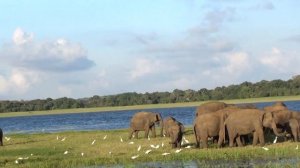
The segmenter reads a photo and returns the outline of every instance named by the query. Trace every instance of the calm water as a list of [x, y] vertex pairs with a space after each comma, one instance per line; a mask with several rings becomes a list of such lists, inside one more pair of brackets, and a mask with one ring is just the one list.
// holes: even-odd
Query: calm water
[[[2, 128], [4, 132], [9, 133], [24, 133], [47, 132], [55, 132], [77, 130], [104, 130], [117, 129], [128, 128], [130, 119], [133, 114], [142, 110], [127, 110], [123, 111], [99, 112], [88, 113], [70, 114], [51, 115], [35, 116], [18, 117], [0, 118], [0, 128]], [[173, 116], [185, 125], [192, 125], [195, 111], [195, 107], [184, 107], [182, 108], [177, 108], [155, 109], [148, 109], [145, 111], [157, 112], [161, 113], [162, 117]], [[300, 101], [292, 101], [288, 102], [285, 102], [289, 109], [293, 110], [300, 111]], [[259, 109], [274, 103], [257, 103], [256, 105]]]

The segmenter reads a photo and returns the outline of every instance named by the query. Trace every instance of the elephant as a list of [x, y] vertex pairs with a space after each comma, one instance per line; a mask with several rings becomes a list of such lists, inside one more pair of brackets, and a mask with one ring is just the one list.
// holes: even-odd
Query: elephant
[[172, 148], [181, 148], [181, 144], [183, 135], [184, 131], [183, 133], [184, 128], [182, 124], [174, 123], [172, 124], [167, 127], [167, 131], [169, 134], [171, 141], [169, 144], [172, 144]]
[[149, 134], [149, 130], [151, 130], [152, 134], [152, 137], [156, 137], [155, 126], [156, 122], [157, 123], [159, 124], [161, 128], [161, 132], [160, 135], [163, 136], [163, 121], [160, 113], [148, 112], [139, 112], [135, 114], [134, 114], [131, 120], [130, 124], [129, 135], [129, 139], [131, 139], [133, 134], [134, 133], [135, 133], [135, 137], [138, 138], [138, 132], [141, 131], [145, 131], [145, 138], [147, 138]]
[[262, 109], [266, 111], [268, 112], [271, 112], [283, 110], [288, 110], [288, 109], [284, 103], [282, 102], [276, 102], [276, 103], [270, 106], [267, 106]]
[[196, 147], [200, 147], [200, 143], [202, 140], [202, 144], [201, 147], [206, 148], [208, 147], [208, 142], [207, 144], [208, 138], [209, 137], [219, 137], [218, 144], [219, 148], [220, 147], [222, 143], [220, 138], [222, 137], [226, 135], [224, 135], [222, 136], [222, 128], [224, 124], [226, 113], [225, 115], [224, 109], [213, 113], [208, 113], [202, 114], [196, 117], [194, 121], [194, 126], [193, 126], [196, 142]]
[[222, 142], [225, 138], [225, 128], [227, 128], [229, 139], [229, 146], [233, 148], [234, 141], [235, 139], [238, 145], [239, 146], [243, 146], [243, 145], [240, 138], [241, 135], [246, 135], [252, 133], [253, 133], [253, 145], [256, 145], [258, 140], [259, 140], [261, 147], [265, 144], [264, 136], [263, 127], [272, 128], [274, 133], [278, 136], [283, 136], [283, 134], [278, 133], [276, 125], [273, 114], [270, 112], [265, 112], [261, 110], [255, 109], [241, 109], [232, 113], [227, 117], [225, 121], [222, 129], [221, 129], [223, 133], [221, 135], [223, 136], [218, 140]]
[[217, 111], [225, 108], [229, 106], [226, 103], [222, 102], [208, 102], [206, 103], [205, 103], [201, 105], [198, 108], [197, 106], [196, 113], [196, 117], [202, 114], [207, 113], [215, 112]]
[[169, 127], [173, 125], [179, 125], [181, 129], [181, 132], [184, 133], [185, 128], [183, 124], [175, 119], [176, 118], [170, 117], [168, 117], [164, 119], [163, 124], [164, 128], [163, 128], [165, 132], [165, 135], [168, 137], [170, 137], [170, 132], [169, 134], [168, 127]]
[[300, 129], [299, 122], [295, 119], [291, 118], [293, 119], [290, 119], [287, 128], [288, 126], [287, 132], [291, 133], [292, 134], [292, 138], [293, 138], [295, 142], [299, 142], [298, 141], [300, 138]]
[[3, 132], [1, 128], [0, 129], [0, 146], [3, 146]]
[[295, 142], [299, 141], [298, 140], [298, 135], [299, 135], [297, 130], [299, 129], [300, 121], [300, 113], [298, 112], [287, 110], [277, 110], [279, 111], [274, 111], [272, 112], [274, 116], [275, 123], [277, 124], [277, 127], [279, 127], [283, 129], [283, 131], [285, 131], [290, 134], [292, 134], [292, 138], [293, 137]]

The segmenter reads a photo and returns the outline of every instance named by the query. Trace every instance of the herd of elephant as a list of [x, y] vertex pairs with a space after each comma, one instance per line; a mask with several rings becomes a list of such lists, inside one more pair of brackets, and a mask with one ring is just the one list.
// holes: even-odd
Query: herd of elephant
[[[274, 133], [276, 137], [284, 137], [284, 140], [291, 136], [294, 141], [298, 141], [300, 138], [300, 112], [293, 111], [289, 110], [283, 102], [276, 102], [275, 104], [259, 109], [253, 104], [239, 105], [227, 104], [223, 102], [209, 102], [197, 107], [193, 126], [193, 130], [196, 142], [196, 147], [207, 148], [209, 138], [218, 143], [218, 147], [222, 147], [228, 143], [230, 147], [236, 146], [243, 146], [252, 139], [253, 146], [259, 142], [260, 146], [265, 146], [265, 135], [268, 131]], [[149, 131], [151, 131], [154, 138], [156, 136], [155, 129], [155, 124], [158, 123], [161, 127], [160, 135], [170, 136], [172, 148], [181, 147], [182, 138], [185, 132], [184, 125], [172, 117], [168, 117], [163, 120], [160, 113], [148, 112], [139, 112], [134, 114], [130, 122], [129, 135], [129, 139], [133, 138], [133, 133], [136, 138], [138, 138], [138, 131], [145, 131], [145, 138], [149, 137]]]

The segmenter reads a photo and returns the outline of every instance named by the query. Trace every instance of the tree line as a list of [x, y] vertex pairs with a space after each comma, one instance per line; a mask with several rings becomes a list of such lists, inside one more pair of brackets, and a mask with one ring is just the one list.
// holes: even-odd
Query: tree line
[[25, 101], [24, 100], [18, 101], [10, 101], [8, 100], [0, 101], [0, 113], [7, 112], [34, 111], [49, 110], [59, 109], [80, 108], [98, 107], [115, 106], [124, 106], [133, 105], [152, 104], [169, 103], [202, 101], [213, 100], [239, 99], [265, 97], [280, 96], [285, 96], [300, 95], [300, 74], [286, 81], [282, 80], [275, 80], [269, 81], [263, 80], [257, 83], [245, 82], [237, 85], [233, 85], [218, 87], [214, 89], [207, 89], [203, 88], [199, 90], [182, 90], [176, 89], [171, 92], [165, 92], [141, 93], [131, 92], [114, 95], [102, 96], [95, 95], [95, 96], [87, 98], [75, 99], [66, 97], [55, 99], [50, 98]]

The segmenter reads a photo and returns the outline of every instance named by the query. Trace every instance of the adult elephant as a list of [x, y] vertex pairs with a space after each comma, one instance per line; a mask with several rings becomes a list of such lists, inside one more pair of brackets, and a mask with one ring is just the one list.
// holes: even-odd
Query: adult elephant
[[[229, 146], [233, 148], [233, 146], [235, 139], [238, 145], [239, 146], [243, 146], [243, 145], [240, 138], [241, 135], [247, 135], [251, 133], [253, 133], [253, 145], [256, 145], [258, 140], [259, 142], [262, 147], [265, 143], [264, 136], [263, 127], [272, 128], [274, 133], [278, 136], [283, 136], [283, 134], [278, 133], [276, 125], [273, 114], [270, 112], [266, 112], [256, 109], [241, 109], [230, 114], [225, 121], [223, 126], [222, 131], [225, 132], [225, 127], [227, 128], [229, 139]], [[221, 141], [225, 139], [225, 136], [223, 136], [219, 139]], [[222, 133], [222, 135], [225, 135], [225, 133]]]
[[182, 133], [184, 133], [185, 128], [183, 124], [175, 119], [174, 117], [168, 117], [164, 119], [163, 124], [164, 129], [163, 127], [163, 129], [165, 133], [166, 136], [169, 137], [170, 137], [170, 133], [168, 129], [170, 127], [174, 125], [178, 125], [180, 128]]
[[135, 114], [134, 114], [131, 120], [130, 124], [129, 135], [129, 139], [131, 139], [133, 134], [134, 133], [135, 133], [135, 137], [138, 138], [138, 132], [141, 131], [145, 131], [145, 138], [147, 138], [149, 134], [149, 130], [151, 130], [153, 138], [154, 137], [156, 137], [155, 126], [156, 123], [160, 124], [161, 128], [161, 136], [163, 136], [163, 121], [160, 113], [148, 112], [139, 112]]
[[3, 132], [1, 128], [0, 129], [0, 146], [3, 146]]
[[196, 147], [200, 147], [207, 148], [208, 146], [208, 138], [211, 137], [218, 137], [218, 146], [220, 147], [222, 143], [222, 139], [221, 138], [225, 136], [221, 134], [226, 132], [222, 132], [222, 127], [223, 127], [226, 115], [225, 111], [230, 110], [228, 111], [236, 110], [234, 109], [223, 109], [212, 113], [208, 113], [202, 114], [196, 117], [194, 121], [194, 128], [193, 126], [196, 142]]
[[225, 108], [229, 106], [226, 103], [222, 102], [217, 102], [213, 101], [215, 102], [210, 102], [204, 103], [198, 107], [197, 106], [196, 112], [196, 116], [198, 116], [202, 114], [215, 112], [217, 111]]

